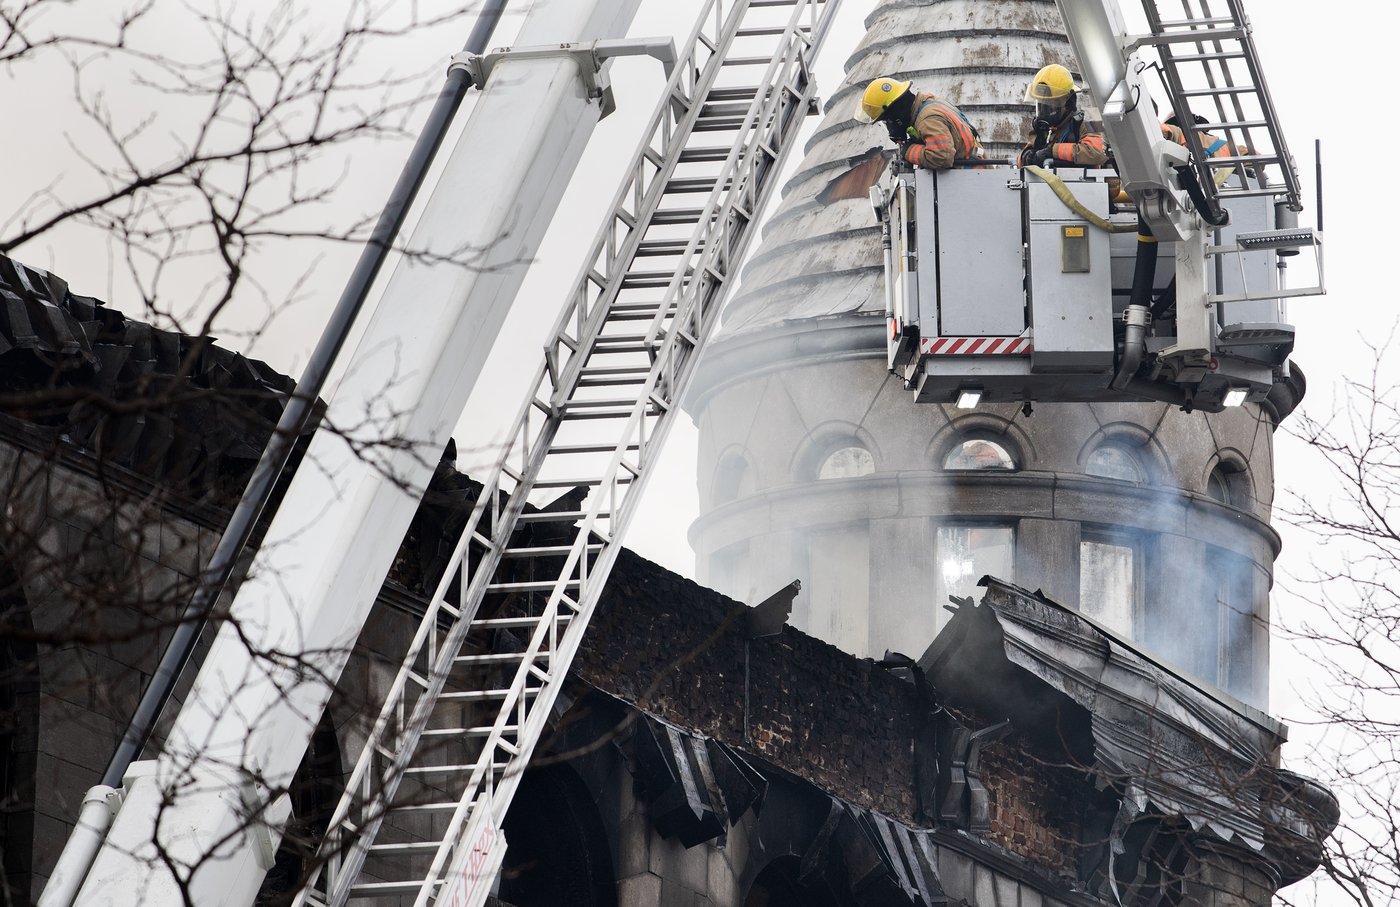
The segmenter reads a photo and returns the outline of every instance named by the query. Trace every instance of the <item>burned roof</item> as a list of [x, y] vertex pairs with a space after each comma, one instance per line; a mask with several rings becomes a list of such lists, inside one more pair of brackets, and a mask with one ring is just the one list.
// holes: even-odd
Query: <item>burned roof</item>
[[72, 293], [60, 277], [0, 255], [0, 412], [42, 428], [67, 443], [99, 456], [103, 464], [116, 464], [175, 487], [194, 501], [229, 504], [243, 488], [296, 382], [261, 362], [217, 346], [213, 338], [162, 330], [123, 315], [97, 299]]
[[1218, 690], [1207, 687], [1159, 663], [1133, 643], [1047, 597], [986, 576], [980, 582], [988, 590], [980, 603], [957, 600], [952, 619], [918, 662], [930, 682], [947, 700], [969, 704], [989, 721], [1009, 720], [1014, 726], [1060, 748], [1065, 759], [1093, 773], [1096, 785], [1121, 791], [1120, 825], [1147, 811], [1183, 818], [1194, 828], [1269, 854], [1289, 882], [1308, 875], [1317, 864], [1318, 846], [1337, 824], [1337, 802], [1319, 785], [1277, 768], [1278, 749], [1287, 737], [1284, 725]]

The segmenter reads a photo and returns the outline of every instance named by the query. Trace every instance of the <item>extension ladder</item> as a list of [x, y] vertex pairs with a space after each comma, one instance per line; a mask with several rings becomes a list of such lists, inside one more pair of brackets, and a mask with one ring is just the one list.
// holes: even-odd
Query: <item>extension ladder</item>
[[[1156, 47], [1164, 81], [1185, 136], [1201, 186], [1214, 199], [1250, 196], [1282, 196], [1290, 209], [1301, 210], [1299, 180], [1266, 85], [1241, 0], [1180, 0], [1181, 17], [1164, 19], [1159, 0], [1142, 0], [1151, 34], [1130, 36], [1134, 45]], [[1201, 135], [1209, 132], [1242, 152], [1230, 157], [1210, 157]], [[1192, 121], [1197, 102], [1205, 107], [1203, 124]], [[1220, 172], [1229, 169], [1237, 179], [1225, 182]]]
[[[479, 496], [332, 818], [318, 857], [322, 867], [296, 903], [337, 906], [362, 898], [464, 907], [482, 904], [505, 854], [501, 826], [522, 772], [543, 732], [637, 502], [705, 342], [805, 116], [816, 109], [812, 66], [840, 0], [706, 0], [650, 123], [548, 343], [531, 391]], [[537, 510], [526, 502], [533, 491], [561, 494], [567, 505]]]

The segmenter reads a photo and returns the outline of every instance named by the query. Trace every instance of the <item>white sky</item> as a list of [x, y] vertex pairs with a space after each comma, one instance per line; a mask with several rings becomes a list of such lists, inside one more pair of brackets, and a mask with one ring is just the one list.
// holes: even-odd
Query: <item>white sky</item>
[[[1308, 206], [1302, 222], [1311, 225], [1315, 216], [1312, 156], [1313, 139], [1324, 140], [1328, 296], [1293, 301], [1290, 314], [1299, 331], [1295, 358], [1309, 377], [1304, 411], [1321, 416], [1333, 411], [1338, 384], [1345, 376], [1362, 377], [1372, 358], [1366, 344], [1383, 340], [1396, 322], [1384, 270], [1390, 257], [1386, 183], [1370, 160], [1387, 161], [1394, 125], [1385, 117], [1395, 104], [1394, 36], [1400, 32], [1400, 6], [1343, 1], [1329, 5], [1299, 0], [1254, 0], [1248, 3], [1256, 42], [1286, 136], [1302, 172]], [[468, 415], [472, 424], [502, 423], [513, 414], [527, 378], [539, 346], [617, 182], [662, 81], [655, 61], [620, 61], [612, 71], [619, 112], [600, 126], [579, 170], [589, 178], [574, 182], [529, 280]], [[629, 547], [679, 573], [694, 574], [685, 532], [696, 512], [693, 426], [681, 420], [628, 540]], [[9, 86], [0, 96], [0, 113], [12, 125], [2, 153], [8, 185], [0, 187], [0, 202], [12, 212], [35, 182], [63, 179], [73, 165], [63, 142], [33, 124], [70, 121], [61, 90], [17, 92]], [[298, 372], [354, 258], [342, 251], [321, 265], [318, 293], [280, 321], [250, 350], [283, 371]], [[1277, 445], [1279, 502], [1294, 493], [1323, 501], [1337, 492], [1302, 445], [1281, 432]], [[72, 247], [51, 245], [21, 250], [18, 258], [65, 276], [76, 291], [110, 298], [106, 269], [93, 266], [98, 250], [81, 262]], [[839, 84], [842, 64], [864, 31], [861, 22], [874, 0], [847, 0], [817, 74], [824, 94]], [[633, 35], [680, 34], [687, 32], [693, 4], [679, 0], [644, 0]], [[1281, 586], [1291, 586], [1289, 575], [1308, 576], [1311, 558], [1335, 556], [1281, 521], [1276, 524], [1286, 543], [1277, 567]], [[365, 208], [382, 200], [399, 165], [391, 159], [366, 158], [350, 176]], [[1291, 686], [1307, 669], [1282, 642], [1275, 649], [1274, 709], [1286, 719], [1298, 708]], [[465, 29], [423, 53], [449, 56], [465, 39]], [[493, 44], [506, 43], [526, 4], [519, 0]], [[1276, 589], [1275, 614], [1285, 614], [1306, 604]], [[1365, 155], [1350, 147], [1364, 131]], [[1295, 728], [1294, 739], [1308, 738], [1307, 730]], [[800, 161], [800, 147], [788, 167]]]

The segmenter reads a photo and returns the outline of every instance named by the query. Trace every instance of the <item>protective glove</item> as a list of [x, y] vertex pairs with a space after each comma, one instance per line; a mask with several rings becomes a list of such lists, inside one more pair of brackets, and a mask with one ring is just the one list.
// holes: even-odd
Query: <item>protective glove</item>
[[919, 166], [920, 159], [925, 149], [924, 143], [916, 140], [909, 140], [901, 143], [900, 154], [901, 158], [911, 166]]
[[1055, 159], [1051, 148], [1047, 147], [1038, 149], [1026, 149], [1021, 153], [1020, 167], [1053, 165]]

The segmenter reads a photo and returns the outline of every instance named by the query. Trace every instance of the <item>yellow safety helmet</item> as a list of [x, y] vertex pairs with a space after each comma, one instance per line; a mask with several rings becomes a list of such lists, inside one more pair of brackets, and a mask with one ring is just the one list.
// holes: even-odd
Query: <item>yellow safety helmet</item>
[[1027, 102], [1046, 103], [1052, 104], [1079, 90], [1075, 84], [1072, 75], [1066, 67], [1060, 64], [1050, 64], [1041, 68], [1033, 78], [1028, 86], [1023, 100]]
[[860, 108], [854, 116], [857, 121], [868, 124], [878, 121], [891, 104], [909, 90], [911, 81], [901, 81], [888, 77], [881, 77], [870, 82], [861, 99]]

